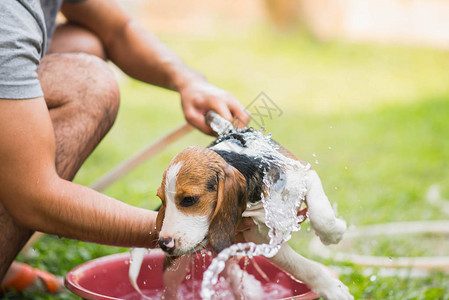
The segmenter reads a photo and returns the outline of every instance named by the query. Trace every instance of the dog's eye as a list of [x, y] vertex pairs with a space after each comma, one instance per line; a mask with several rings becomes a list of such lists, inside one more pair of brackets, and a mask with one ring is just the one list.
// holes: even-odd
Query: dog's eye
[[184, 207], [188, 207], [193, 205], [198, 201], [199, 197], [197, 196], [185, 196], [187, 197], [183, 197], [180, 202], [180, 205]]

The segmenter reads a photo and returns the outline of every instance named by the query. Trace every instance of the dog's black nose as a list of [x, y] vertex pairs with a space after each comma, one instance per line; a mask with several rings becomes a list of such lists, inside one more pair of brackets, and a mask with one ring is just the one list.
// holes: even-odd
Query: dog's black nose
[[160, 248], [164, 251], [168, 253], [172, 253], [174, 249], [175, 245], [175, 244], [172, 238], [159, 238], [159, 241], [158, 241]]

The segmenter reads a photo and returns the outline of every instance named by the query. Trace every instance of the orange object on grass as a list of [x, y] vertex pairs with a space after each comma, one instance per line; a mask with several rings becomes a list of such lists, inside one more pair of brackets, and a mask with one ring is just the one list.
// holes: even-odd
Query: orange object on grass
[[1, 284], [1, 290], [14, 290], [19, 292], [27, 289], [31, 287], [35, 286], [36, 281], [39, 280], [42, 282], [46, 292], [53, 293], [59, 292], [62, 285], [60, 280], [56, 276], [45, 271], [33, 268], [28, 265], [23, 263], [15, 262], [17, 271], [11, 278]]

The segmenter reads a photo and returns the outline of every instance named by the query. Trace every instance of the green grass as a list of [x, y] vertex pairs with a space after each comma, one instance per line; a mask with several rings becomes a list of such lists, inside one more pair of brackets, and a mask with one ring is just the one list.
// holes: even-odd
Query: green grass
[[360, 237], [353, 240], [344, 240], [336, 247], [346, 252], [347, 253], [380, 256], [387, 256], [392, 259], [399, 257], [414, 257], [437, 256], [444, 256], [448, 254], [449, 237], [445, 234], [428, 233], [399, 235], [389, 235], [386, 231], [384, 234], [374, 237], [367, 241], [367, 237]]
[[[266, 129], [273, 133], [274, 138], [301, 158], [310, 162], [320, 175], [330, 201], [337, 204], [339, 215], [355, 226], [398, 221], [429, 220], [447, 219], [446, 215], [427, 203], [424, 198], [427, 188], [434, 183], [442, 184], [443, 194], [449, 198], [449, 56], [445, 52], [431, 49], [347, 44], [340, 42], [321, 43], [313, 40], [300, 33], [279, 34], [262, 27], [248, 32], [211, 38], [164, 36], [164, 40], [193, 67], [204, 72], [213, 83], [231, 91], [247, 106], [262, 90], [283, 110], [283, 115], [267, 120]], [[117, 123], [101, 145], [97, 148], [76, 177], [76, 182], [88, 185], [116, 164], [183, 122], [178, 94], [127, 80], [122, 83], [122, 102]], [[377, 271], [367, 275], [361, 267], [354, 266], [349, 273], [341, 276], [357, 299], [449, 299], [449, 280], [447, 274], [436, 273], [424, 278], [377, 277]], [[163, 171], [172, 157], [188, 145], [207, 145], [212, 139], [195, 132], [183, 138], [106, 190], [106, 194], [131, 204], [151, 209], [157, 208], [159, 202], [155, 196]], [[19, 257], [23, 261], [61, 275], [80, 263], [96, 257], [127, 250], [51, 237], [46, 237], [36, 244], [31, 258]], [[401, 250], [401, 255], [414, 252], [414, 242], [403, 238], [391, 244], [386, 240], [375, 250], [378, 255], [386, 254], [397, 245]], [[307, 250], [307, 244], [313, 234], [305, 229], [294, 235], [291, 244], [298, 252], [315, 259], [321, 260]], [[69, 293], [56, 297], [31, 294], [15, 296], [24, 299], [78, 299]]]

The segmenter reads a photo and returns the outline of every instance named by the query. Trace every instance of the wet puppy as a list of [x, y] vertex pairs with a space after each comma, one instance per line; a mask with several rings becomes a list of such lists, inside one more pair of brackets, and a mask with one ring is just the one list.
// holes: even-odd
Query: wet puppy
[[[167, 258], [172, 259], [197, 251], [209, 244], [217, 254], [234, 243], [236, 229], [243, 217], [252, 217], [256, 225], [243, 233], [246, 242], [269, 243], [269, 229], [266, 225], [265, 213], [261, 197], [269, 197], [264, 201], [270, 201], [266, 179], [267, 174], [271, 174], [282, 193], [287, 181], [274, 156], [284, 156], [297, 161], [291, 153], [271, 140], [269, 142], [277, 153], [258, 153], [251, 144], [254, 139], [254, 129], [237, 130], [233, 129], [215, 141], [209, 148], [197, 147], [190, 147], [182, 151], [173, 159], [164, 173], [162, 183], [157, 193], [162, 203], [157, 219], [157, 230], [159, 234], [159, 246], [165, 251]], [[268, 260], [304, 283], [315, 292], [326, 299], [344, 300], [353, 298], [344, 284], [330, 274], [322, 265], [304, 258], [284, 243], [276, 255]], [[346, 228], [345, 221], [336, 218], [316, 172], [309, 168], [304, 168], [304, 177], [305, 189], [304, 194], [311, 226], [324, 244], [339, 243]], [[230, 267], [223, 273], [231, 273], [234, 267]]]

